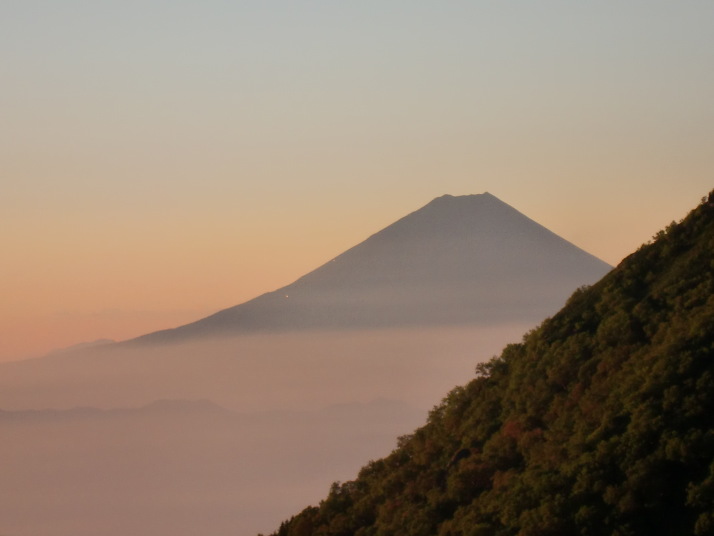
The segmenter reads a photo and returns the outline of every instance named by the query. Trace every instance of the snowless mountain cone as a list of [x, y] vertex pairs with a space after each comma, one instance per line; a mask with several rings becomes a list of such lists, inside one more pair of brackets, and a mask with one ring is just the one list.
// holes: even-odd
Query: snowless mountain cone
[[133, 343], [175, 342], [199, 337], [265, 331], [288, 331], [310, 329], [381, 328], [419, 326], [439, 326], [512, 322], [536, 322], [557, 311], [576, 288], [596, 281], [611, 269], [609, 265], [563, 239], [488, 193], [477, 195], [439, 197], [289, 285], [193, 323], [174, 329], [156, 332], [134, 339]]

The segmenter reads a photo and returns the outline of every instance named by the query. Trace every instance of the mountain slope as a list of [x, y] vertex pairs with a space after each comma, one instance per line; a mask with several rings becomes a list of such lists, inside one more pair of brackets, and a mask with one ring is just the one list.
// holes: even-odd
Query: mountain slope
[[317, 507], [308, 508], [279, 527], [276, 536], [319, 535], [563, 535], [629, 535], [714, 534], [714, 192], [683, 221], [658, 234], [655, 242], [644, 246], [594, 286], [577, 291], [559, 313], [525, 336], [521, 344], [509, 345], [499, 357], [478, 368], [479, 376], [464, 387], [456, 388], [431, 413], [427, 425], [404, 437], [389, 457], [367, 464], [354, 482], [334, 483], [327, 498]]
[[596, 280], [607, 272], [611, 267], [544, 228], [490, 194], [459, 196], [442, 196], [396, 222], [322, 266], [287, 286], [188, 325], [139, 337], [139, 342], [159, 342], [202, 336], [250, 331], [319, 328], [357, 328], [537, 321], [557, 310], [574, 288]]

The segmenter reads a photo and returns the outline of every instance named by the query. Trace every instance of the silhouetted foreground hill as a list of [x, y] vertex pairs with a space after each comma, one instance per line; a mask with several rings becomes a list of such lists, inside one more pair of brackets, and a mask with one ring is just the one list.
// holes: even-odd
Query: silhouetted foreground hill
[[596, 281], [610, 270], [610, 266], [556, 235], [490, 194], [439, 197], [289, 285], [191, 324], [146, 335], [132, 341], [142, 343], [176, 341], [199, 337], [261, 331], [346, 328], [351, 329], [449, 325], [536, 322], [558, 310], [576, 287]]
[[594, 286], [578, 290], [559, 313], [525, 336], [522, 343], [507, 346], [500, 356], [477, 368], [479, 376], [464, 387], [455, 388], [431, 413], [427, 424], [401, 440], [389, 457], [367, 464], [354, 482], [334, 483], [327, 498], [317, 507], [309, 507], [280, 527], [275, 536], [458, 535], [714, 535], [714, 250], [714, 192], [681, 223], [669, 226]]

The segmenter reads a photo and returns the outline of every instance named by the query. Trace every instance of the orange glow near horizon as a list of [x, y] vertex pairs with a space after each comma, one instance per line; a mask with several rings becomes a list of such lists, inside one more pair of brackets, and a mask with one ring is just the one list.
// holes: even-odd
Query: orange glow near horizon
[[[34, 245], [26, 250], [26, 255], [7, 258], [3, 267], [12, 283], [4, 291], [3, 308], [0, 312], [0, 361], [39, 356], [56, 349], [99, 339], [125, 340], [147, 333], [188, 323], [286, 285], [379, 230], [359, 231], [357, 221], [332, 219], [329, 225], [315, 225], [316, 218], [307, 217], [281, 229], [276, 221], [270, 221], [272, 228], [253, 233], [223, 225], [218, 227], [187, 221], [145, 227], [145, 233], [137, 222], [122, 231], [121, 225], [80, 230], [76, 223], [59, 221], [51, 235], [26, 239]], [[629, 246], [627, 234], [617, 232], [617, 220], [613, 218], [590, 236], [583, 236], [583, 241], [616, 251], [619, 243]], [[645, 240], [655, 233], [645, 229], [640, 231]], [[560, 217], [570, 216], [571, 209], [566, 209]], [[15, 243], [21, 242], [19, 235], [13, 235]], [[620, 260], [606, 257], [613, 265]], [[409, 210], [393, 217], [394, 222]], [[608, 237], [602, 234], [609, 229], [613, 233]], [[549, 216], [559, 217], [554, 210]]]

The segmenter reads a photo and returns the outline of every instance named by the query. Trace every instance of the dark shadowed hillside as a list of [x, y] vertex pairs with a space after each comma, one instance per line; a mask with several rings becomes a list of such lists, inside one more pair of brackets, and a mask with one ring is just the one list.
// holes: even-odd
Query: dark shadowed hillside
[[197, 337], [259, 331], [347, 328], [351, 329], [449, 325], [536, 322], [556, 311], [575, 288], [595, 281], [610, 270], [610, 266], [556, 235], [490, 194], [439, 197], [420, 209], [408, 215], [322, 266], [287, 286], [188, 325], [143, 336], [137, 342], [177, 341]]
[[714, 231], [714, 193], [683, 221], [668, 227], [594, 286], [578, 290], [559, 313], [525, 336], [522, 343], [509, 345], [501, 355], [478, 368], [478, 378], [454, 390], [431, 413], [426, 426], [400, 439], [398, 448], [385, 458], [367, 463], [355, 481], [335, 484], [319, 506], [308, 508], [281, 526], [276, 536], [497, 535], [714, 535]]

